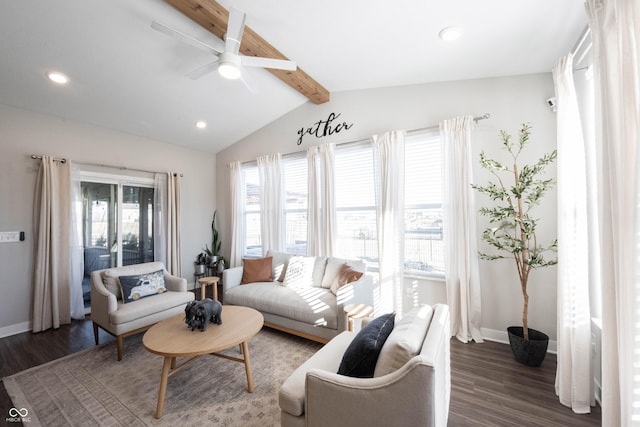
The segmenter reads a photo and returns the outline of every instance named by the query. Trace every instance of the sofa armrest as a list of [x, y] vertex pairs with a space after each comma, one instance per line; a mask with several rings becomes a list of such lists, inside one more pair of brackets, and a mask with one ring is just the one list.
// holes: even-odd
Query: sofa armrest
[[363, 425], [407, 426], [414, 425], [437, 426], [433, 408], [435, 391], [434, 369], [423, 360], [420, 356], [416, 356], [401, 368], [387, 375], [375, 378], [353, 378], [315, 369], [308, 372], [306, 377], [305, 408], [306, 419], [308, 427], [328, 425], [333, 427]]
[[170, 274], [165, 270], [164, 274], [165, 286], [168, 291], [179, 292], [187, 292], [187, 281], [185, 278], [174, 276]]
[[242, 280], [243, 274], [243, 267], [242, 266], [238, 267], [230, 268], [224, 270], [223, 275], [223, 294], [232, 288], [240, 285]]

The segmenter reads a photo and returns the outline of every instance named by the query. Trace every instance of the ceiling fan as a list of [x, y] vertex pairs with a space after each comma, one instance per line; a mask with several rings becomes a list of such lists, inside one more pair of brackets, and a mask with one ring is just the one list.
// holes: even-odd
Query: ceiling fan
[[242, 66], [268, 68], [295, 71], [297, 67], [294, 61], [280, 59], [240, 55], [239, 50], [245, 26], [246, 14], [234, 8], [230, 8], [227, 32], [224, 37], [224, 42], [212, 37], [210, 45], [191, 36], [169, 27], [156, 21], [152, 22], [151, 27], [156, 30], [173, 37], [193, 46], [207, 51], [215, 56], [215, 60], [197, 68], [186, 74], [192, 79], [197, 79], [208, 73], [217, 69], [220, 75], [228, 79], [241, 79], [248, 86], [242, 75]]

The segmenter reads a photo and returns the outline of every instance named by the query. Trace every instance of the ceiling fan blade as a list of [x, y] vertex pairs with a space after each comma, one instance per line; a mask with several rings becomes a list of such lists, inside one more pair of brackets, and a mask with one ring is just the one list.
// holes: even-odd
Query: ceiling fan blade
[[249, 56], [240, 56], [241, 61], [242, 65], [254, 67], [270, 68], [277, 69], [295, 71], [297, 67], [295, 62], [289, 60], [285, 60], [269, 58]]
[[215, 54], [223, 52], [225, 48], [224, 43], [217, 39], [211, 38], [211, 45], [203, 42], [193, 37], [155, 21], [151, 22], [151, 28], [170, 36], [180, 40], [185, 43], [208, 52]]
[[251, 82], [252, 80], [249, 76], [248, 78], [248, 74], [245, 69], [241, 75], [240, 79], [249, 92], [253, 94], [256, 94], [257, 92], [255, 88]]
[[236, 55], [238, 54], [244, 30], [246, 17], [245, 13], [232, 7], [229, 11], [229, 18], [227, 30], [225, 37], [225, 51], [230, 52]]
[[212, 62], [208, 63], [193, 70], [186, 74], [186, 76], [194, 80], [196, 80], [208, 73], [213, 71], [217, 69], [219, 64], [218, 63], [218, 57], [216, 60]]

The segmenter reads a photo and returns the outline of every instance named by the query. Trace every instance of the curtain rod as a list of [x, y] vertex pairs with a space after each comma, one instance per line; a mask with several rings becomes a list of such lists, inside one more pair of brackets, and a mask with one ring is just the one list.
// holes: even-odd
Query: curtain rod
[[[407, 131], [407, 133], [414, 133], [421, 132], [429, 130], [434, 130], [439, 128], [439, 124], [437, 125], [432, 125], [427, 127], [415, 129]], [[336, 143], [336, 146], [364, 143], [370, 140], [368, 137], [367, 139], [363, 139], [359, 140], [340, 143]], [[476, 123], [481, 120], [485, 120], [491, 117], [489, 113], [485, 113], [484, 115], [478, 116], [473, 117], [473, 121]], [[300, 151], [289, 153], [282, 156], [295, 155], [303, 152], [307, 150], [300, 150]], [[250, 161], [240, 162], [243, 164], [250, 164], [257, 161], [255, 160], [248, 160]], [[230, 167], [228, 163], [227, 168]]]
[[[131, 168], [126, 167], [122, 166], [118, 166], [102, 164], [92, 163], [88, 162], [74, 161], [75, 164], [79, 164], [83, 165], [103, 167], [122, 170], [127, 170], [139, 172], [150, 173], [165, 173], [163, 172], [153, 171], [141, 169]], [[54, 158], [53, 161], [58, 161], [63, 164], [67, 162], [67, 158]], [[40, 155], [31, 155], [30, 158], [40, 160], [44, 157]], [[173, 173], [175, 177], [179, 173], [174, 173]], [[184, 176], [181, 172], [180, 177]]]

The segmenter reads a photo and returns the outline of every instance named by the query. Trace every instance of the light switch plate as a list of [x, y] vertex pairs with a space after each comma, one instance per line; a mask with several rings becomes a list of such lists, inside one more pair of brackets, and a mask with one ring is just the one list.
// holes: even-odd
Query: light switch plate
[[19, 242], [20, 240], [20, 234], [19, 230], [14, 232], [0, 232], [0, 243], [15, 242]]

